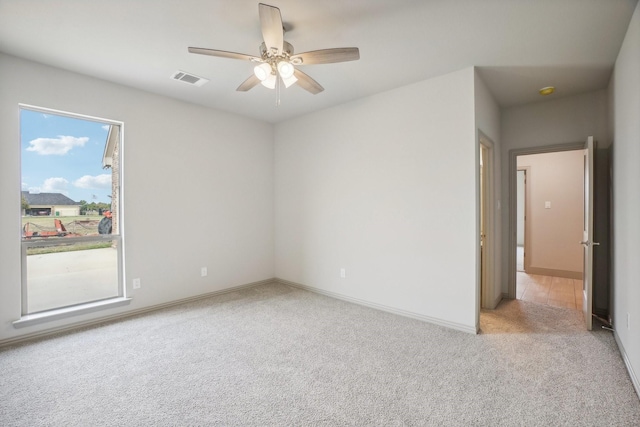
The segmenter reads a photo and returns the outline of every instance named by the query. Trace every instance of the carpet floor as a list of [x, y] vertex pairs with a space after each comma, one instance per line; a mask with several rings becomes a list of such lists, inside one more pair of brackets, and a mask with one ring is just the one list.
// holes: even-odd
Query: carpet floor
[[517, 300], [504, 301], [496, 310], [482, 312], [482, 334], [473, 335], [357, 305], [280, 284], [271, 284], [245, 289], [106, 324], [0, 349], [0, 426], [568, 426], [640, 426], [640, 401], [635, 393], [611, 332], [603, 330], [584, 331], [580, 311], [544, 306]]

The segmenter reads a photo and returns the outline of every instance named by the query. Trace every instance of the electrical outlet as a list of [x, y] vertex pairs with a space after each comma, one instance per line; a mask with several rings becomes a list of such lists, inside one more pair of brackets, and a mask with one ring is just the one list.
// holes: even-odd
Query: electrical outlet
[[346, 270], [345, 268], [341, 268], [340, 271], [340, 277], [342, 278], [346, 278]]
[[202, 267], [201, 270], [201, 277], [206, 277], [208, 273], [207, 267]]
[[134, 279], [133, 280], [133, 289], [140, 289], [141, 287], [141, 280], [140, 278], [136, 278]]

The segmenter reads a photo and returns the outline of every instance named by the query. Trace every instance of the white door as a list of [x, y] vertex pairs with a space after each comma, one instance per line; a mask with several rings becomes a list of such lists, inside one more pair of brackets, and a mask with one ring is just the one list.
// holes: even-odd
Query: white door
[[594, 155], [595, 143], [592, 136], [589, 136], [585, 145], [584, 164], [584, 213], [583, 236], [581, 243], [583, 247], [583, 314], [587, 330], [592, 330], [592, 291], [593, 285], [592, 281], [593, 275], [593, 248], [600, 244], [593, 241], [593, 217], [594, 207], [593, 203], [594, 189], [593, 181], [594, 171]]
[[479, 170], [480, 174], [479, 179], [479, 216], [480, 236], [479, 240], [480, 262], [480, 269], [479, 273], [480, 283], [480, 308], [494, 309], [496, 305], [496, 292], [493, 281], [494, 273], [493, 267], [494, 247], [493, 232], [494, 214], [493, 205], [494, 201], [493, 196], [492, 178], [493, 174], [492, 151], [492, 142], [481, 136], [479, 147], [480, 166]]

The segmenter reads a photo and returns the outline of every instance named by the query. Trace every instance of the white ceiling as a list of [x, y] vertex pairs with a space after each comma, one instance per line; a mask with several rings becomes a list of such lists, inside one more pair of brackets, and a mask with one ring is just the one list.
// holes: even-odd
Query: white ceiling
[[[249, 62], [191, 54], [186, 51], [188, 46], [211, 48], [259, 56], [258, 48], [261, 38], [257, 0], [0, 0], [0, 51], [13, 55], [194, 103], [274, 123], [304, 114], [471, 66], [478, 66], [483, 78], [501, 106], [513, 106], [543, 100], [536, 91], [543, 86], [555, 85], [557, 97], [605, 88], [637, 0], [263, 0], [280, 8], [287, 32], [285, 38], [298, 52], [335, 47], [359, 47], [361, 59], [355, 62], [300, 66], [324, 87], [324, 92], [315, 96], [295, 86], [282, 92], [282, 104], [276, 108], [274, 91], [258, 86], [246, 93], [234, 91], [252, 72], [253, 65]], [[171, 80], [170, 76], [179, 69], [212, 80], [199, 88]]]

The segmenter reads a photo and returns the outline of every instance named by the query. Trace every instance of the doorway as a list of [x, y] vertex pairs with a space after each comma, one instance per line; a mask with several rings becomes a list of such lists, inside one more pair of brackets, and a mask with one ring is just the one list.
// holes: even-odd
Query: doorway
[[517, 199], [518, 203], [517, 216], [516, 298], [541, 304], [577, 310], [582, 307], [582, 286], [583, 268], [581, 240], [584, 209], [584, 149], [523, 155], [517, 157], [518, 190]]
[[[510, 190], [509, 219], [509, 265], [508, 298], [528, 300], [534, 302], [580, 309], [576, 295], [581, 296], [582, 286], [582, 254], [580, 245], [583, 210], [583, 160], [584, 142], [514, 150], [509, 152], [509, 186]], [[561, 166], [566, 158], [571, 158], [574, 164], [573, 175], [568, 176]], [[567, 184], [574, 189], [571, 196], [563, 195], [561, 184]]]
[[[604, 324], [608, 315], [609, 271], [609, 237], [608, 232], [609, 210], [610, 148], [598, 149], [596, 154], [596, 143], [590, 135], [584, 142], [509, 151], [509, 196], [508, 279], [508, 298], [515, 299], [517, 292], [516, 248], [517, 244], [517, 179], [518, 157], [533, 154], [576, 151], [581, 163], [582, 175], [582, 190], [578, 200], [571, 203], [583, 208], [578, 218], [571, 222], [583, 229], [578, 242], [568, 241], [574, 250], [578, 245], [581, 253], [583, 274], [578, 276], [573, 272], [551, 268], [539, 267], [535, 250], [528, 253], [524, 261], [530, 265], [527, 272], [536, 274], [547, 273], [552, 277], [574, 280], [574, 291], [580, 294], [580, 300], [576, 300], [576, 307], [582, 309], [586, 327], [591, 331], [593, 315], [598, 317]], [[540, 210], [545, 208], [548, 215], [557, 205], [553, 201], [545, 198], [536, 202], [528, 197], [532, 201], [528, 205]], [[533, 209], [529, 208], [527, 212], [527, 226], [525, 230], [525, 245], [531, 247], [531, 240], [538, 241], [536, 232], [526, 233], [533, 221], [533, 215], [529, 216]], [[526, 178], [530, 184], [536, 173], [532, 168]], [[565, 230], [556, 228], [555, 233]]]

